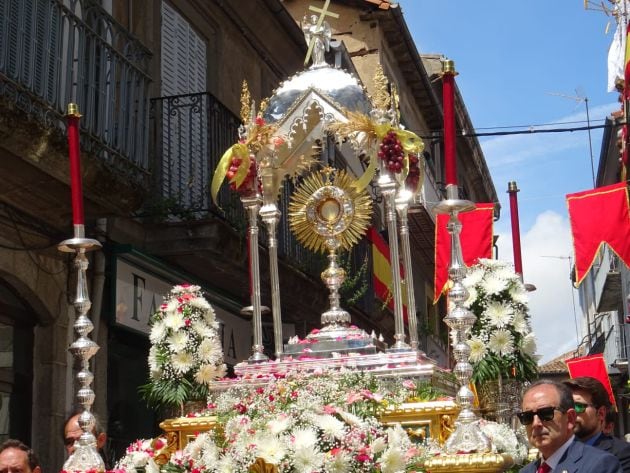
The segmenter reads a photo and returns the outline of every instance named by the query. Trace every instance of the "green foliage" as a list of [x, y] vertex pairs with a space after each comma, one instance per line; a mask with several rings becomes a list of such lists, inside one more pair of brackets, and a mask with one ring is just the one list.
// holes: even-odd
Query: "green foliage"
[[339, 290], [343, 302], [348, 305], [354, 305], [365, 296], [368, 288], [368, 258], [367, 253], [364, 257], [361, 266], [354, 272], [352, 266], [351, 252], [345, 252], [340, 254], [339, 259], [339, 263], [346, 273], [346, 278]]

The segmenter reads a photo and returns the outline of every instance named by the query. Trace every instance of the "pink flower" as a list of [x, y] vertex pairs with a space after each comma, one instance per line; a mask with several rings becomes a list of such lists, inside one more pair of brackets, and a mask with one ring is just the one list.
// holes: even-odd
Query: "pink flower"
[[357, 455], [356, 454], [355, 459], [356, 461], [361, 463], [365, 463], [370, 461], [371, 460], [370, 456], [364, 453], [361, 453]]
[[261, 117], [256, 117], [254, 121], [256, 125], [260, 127], [265, 125], [265, 122], [263, 118]]
[[273, 144], [275, 148], [282, 146], [285, 142], [284, 138], [279, 136], [277, 136], [273, 138]]
[[359, 401], [363, 399], [363, 398], [361, 394], [357, 392], [348, 392], [346, 396], [346, 404], [352, 404]]
[[402, 384], [404, 388], [412, 390], [416, 389], [416, 387], [415, 383], [411, 380], [404, 380]]
[[330, 405], [325, 405], [323, 408], [324, 413], [329, 414], [335, 414], [337, 413], [337, 409], [334, 406]]

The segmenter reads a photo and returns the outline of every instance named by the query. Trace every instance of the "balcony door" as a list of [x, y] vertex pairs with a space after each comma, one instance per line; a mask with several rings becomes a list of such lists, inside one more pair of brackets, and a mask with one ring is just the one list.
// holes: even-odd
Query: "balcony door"
[[207, 97], [203, 94], [206, 90], [206, 76], [207, 64], [206, 53], [207, 45], [203, 37], [194, 30], [188, 20], [166, 2], [162, 2], [161, 53], [162, 139], [161, 178], [163, 198], [176, 202], [186, 209], [207, 209], [209, 172], [208, 167], [208, 131]]

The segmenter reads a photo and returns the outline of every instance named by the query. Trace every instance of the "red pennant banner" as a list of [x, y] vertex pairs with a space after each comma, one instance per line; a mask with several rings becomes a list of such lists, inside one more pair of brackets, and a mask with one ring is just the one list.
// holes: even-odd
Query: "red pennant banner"
[[[458, 217], [462, 225], [460, 240], [464, 262], [467, 266], [471, 266], [480, 258], [492, 258], [494, 203], [476, 203], [476, 208], [470, 211], [460, 213]], [[447, 230], [447, 224], [450, 216], [446, 214], [439, 214], [436, 221], [435, 232], [435, 262], [434, 285], [434, 305], [438, 300], [448, 284], [448, 266], [450, 265], [451, 237]]]
[[594, 378], [601, 382], [607, 391], [611, 402], [614, 407], [616, 404], [607, 370], [605, 361], [602, 354], [595, 354], [597, 355], [592, 355], [565, 360], [571, 378], [584, 377], [584, 376]]
[[630, 267], [630, 216], [628, 204], [628, 191], [625, 183], [619, 183], [573, 194], [566, 195], [575, 255], [575, 261], [576, 287], [581, 283], [593, 264], [600, 248], [603, 243], [607, 243], [611, 249], [626, 265]]

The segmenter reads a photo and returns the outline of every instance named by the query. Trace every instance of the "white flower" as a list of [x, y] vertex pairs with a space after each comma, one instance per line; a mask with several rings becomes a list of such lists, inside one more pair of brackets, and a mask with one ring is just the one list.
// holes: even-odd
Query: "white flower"
[[343, 451], [339, 451], [338, 453], [331, 458], [327, 460], [327, 465], [326, 471], [333, 473], [349, 473], [351, 470], [351, 459], [349, 455]]
[[150, 351], [149, 349], [148, 361], [149, 369], [152, 371], [157, 371], [159, 368], [159, 363], [157, 357], [157, 349], [155, 346], [151, 346]]
[[164, 319], [166, 327], [174, 331], [176, 331], [185, 326], [183, 315], [176, 311], [169, 311]]
[[176, 352], [184, 350], [189, 341], [188, 335], [183, 331], [179, 331], [173, 333], [168, 339], [169, 346], [173, 352]]
[[496, 327], [502, 328], [509, 324], [512, 318], [513, 310], [511, 306], [507, 304], [499, 302], [491, 302], [487, 307], [484, 313], [488, 318], [491, 324]]
[[334, 438], [338, 439], [342, 438], [345, 432], [345, 424], [331, 415], [323, 415], [315, 417], [314, 422], [323, 432], [324, 435], [330, 438]]
[[151, 328], [150, 337], [150, 342], [154, 344], [162, 341], [167, 332], [167, 328], [163, 321], [157, 321]]
[[478, 297], [478, 293], [477, 289], [473, 286], [469, 287], [467, 287], [467, 292], [468, 290], [469, 295], [468, 299], [464, 302], [464, 306], [469, 309], [475, 301], [476, 301]]
[[292, 419], [290, 416], [281, 414], [277, 416], [270, 420], [267, 424], [268, 429], [272, 434], [277, 435], [285, 431], [290, 427], [292, 423]]
[[484, 269], [480, 267], [475, 266], [470, 269], [465, 277], [462, 282], [468, 288], [475, 286], [481, 282], [485, 273]]
[[514, 349], [514, 341], [513, 336], [508, 330], [504, 329], [500, 329], [490, 334], [489, 340], [488, 347], [491, 351], [501, 356], [506, 355], [513, 353]]
[[296, 448], [292, 456], [294, 467], [297, 473], [311, 473], [319, 470], [324, 460], [324, 456], [314, 445], [309, 447], [303, 446]]
[[268, 463], [276, 465], [283, 459], [287, 452], [283, 444], [277, 436], [273, 435], [261, 435], [255, 439], [257, 455], [262, 458]]
[[225, 455], [220, 459], [218, 463], [217, 468], [218, 473], [234, 473], [236, 465], [233, 459], [229, 456]]
[[512, 299], [516, 302], [525, 305], [528, 303], [528, 297], [527, 292], [523, 284], [519, 282], [510, 288], [509, 293]]
[[200, 286], [196, 285], [186, 285], [188, 286], [180, 285], [175, 285], [171, 290], [171, 294], [177, 295], [185, 293], [193, 293], [198, 292], [201, 290]]
[[497, 276], [492, 273], [486, 275], [481, 283], [481, 286], [486, 294], [491, 295], [497, 294], [505, 290], [508, 286], [508, 281]]
[[388, 448], [383, 454], [380, 459], [382, 473], [395, 473], [404, 472], [406, 469], [406, 462], [404, 457], [404, 453], [401, 449], [397, 448]]
[[377, 437], [373, 442], [371, 446], [371, 449], [373, 453], [377, 454], [379, 453], [385, 449], [387, 445], [385, 439], [382, 437]]
[[515, 331], [520, 334], [523, 335], [527, 334], [530, 330], [529, 326], [524, 313], [520, 312], [516, 312], [512, 321], [512, 325]]
[[293, 435], [293, 439], [294, 449], [308, 448], [312, 447], [316, 445], [318, 441], [316, 433], [312, 428], [306, 428], [294, 429]]
[[201, 343], [198, 348], [198, 353], [199, 357], [202, 361], [209, 362], [213, 363], [218, 360], [222, 357], [222, 350], [217, 341], [206, 338]]
[[171, 362], [174, 370], [179, 373], [185, 373], [191, 369], [194, 365], [194, 361], [193, 356], [189, 353], [185, 351], [180, 351], [171, 356]]
[[478, 337], [472, 336], [467, 342], [471, 350], [469, 358], [469, 362], [476, 363], [483, 359], [487, 353], [487, 349], [486, 344], [483, 340]]
[[192, 321], [191, 328], [202, 338], [210, 338], [214, 336], [216, 332], [213, 328], [203, 321], [199, 320]]
[[535, 336], [533, 332], [524, 336], [521, 343], [521, 349], [525, 354], [530, 355], [534, 355], [537, 349], [536, 344]]
[[204, 313], [204, 318], [205, 320], [208, 324], [213, 325], [216, 323], [216, 314], [215, 310], [211, 307], [208, 307]]
[[187, 302], [191, 305], [190, 306], [204, 310], [210, 310], [211, 308], [210, 304], [207, 301], [204, 297], [195, 297], [191, 299]]
[[165, 312], [168, 314], [174, 312], [178, 312], [179, 305], [179, 301], [175, 298], [169, 300], [166, 306]]
[[195, 381], [200, 384], [204, 384], [208, 385], [216, 378], [220, 377], [220, 371], [216, 365], [210, 364], [204, 364], [200, 366], [195, 375]]

